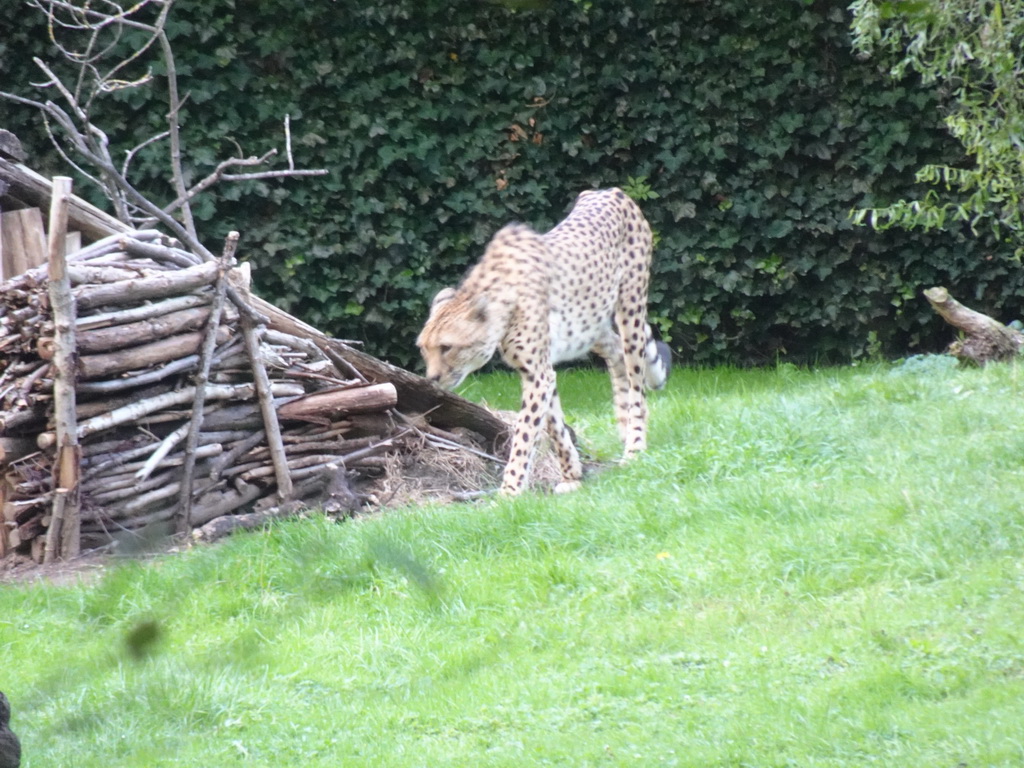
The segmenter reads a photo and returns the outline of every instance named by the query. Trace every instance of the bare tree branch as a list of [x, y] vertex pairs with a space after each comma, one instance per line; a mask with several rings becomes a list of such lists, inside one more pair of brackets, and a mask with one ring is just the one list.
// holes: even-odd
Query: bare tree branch
[[169, 131], [165, 131], [150, 137], [126, 152], [126, 156], [121, 171], [126, 178], [128, 175], [128, 168], [136, 153], [148, 146], [169, 136]]
[[[285, 116], [286, 170], [269, 169], [250, 173], [228, 173], [231, 168], [260, 166], [278, 153], [273, 149], [261, 156], [237, 157], [220, 162], [213, 171], [190, 189], [186, 187], [183, 170], [184, 151], [180, 129], [182, 108], [187, 98], [179, 95], [174, 52], [164, 29], [175, 0], [136, 0], [132, 5], [123, 5], [117, 0], [32, 0], [27, 4], [47, 16], [49, 38], [65, 61], [75, 67], [74, 83], [70, 86], [49, 63], [34, 59], [47, 78], [35, 87], [56, 90], [66, 107], [60, 106], [53, 100], [40, 101], [0, 90], [0, 97], [41, 111], [48, 135], [59, 153], [86, 178], [99, 185], [114, 207], [117, 218], [130, 225], [158, 221], [195, 252], [212, 261], [215, 257], [200, 244], [189, 203], [197, 196], [220, 181], [227, 182], [326, 175], [327, 169], [295, 169], [291, 147], [290, 116]], [[138, 87], [153, 80], [150, 68], [143, 74], [131, 77], [129, 69], [143, 64], [144, 55], [156, 49], [166, 75], [167, 99], [167, 130], [141, 141], [127, 151], [119, 169], [112, 157], [109, 136], [91, 119], [92, 104], [103, 95], [119, 90]], [[169, 168], [175, 199], [170, 204], [160, 205], [144, 197], [127, 179], [133, 158], [143, 149], [165, 139], [169, 141]], [[85, 172], [68, 156], [53, 130], [51, 122], [58, 126], [67, 144], [99, 172], [95, 176]], [[119, 53], [127, 29], [144, 32], [144, 40], [129, 53]], [[139, 12], [150, 6], [160, 9], [151, 24], [139, 19]], [[60, 39], [63, 35], [79, 42], [66, 43]]]
[[301, 170], [292, 169], [276, 171], [266, 171], [243, 174], [229, 174], [225, 172], [228, 168], [240, 166], [252, 166], [261, 165], [277, 154], [277, 149], [272, 149], [260, 157], [253, 156], [246, 158], [230, 158], [221, 162], [210, 174], [187, 191], [184, 199], [180, 198], [168, 205], [163, 210], [168, 213], [172, 212], [184, 203], [220, 181], [244, 181], [271, 178], [311, 176], [322, 176], [329, 172], [325, 169]]

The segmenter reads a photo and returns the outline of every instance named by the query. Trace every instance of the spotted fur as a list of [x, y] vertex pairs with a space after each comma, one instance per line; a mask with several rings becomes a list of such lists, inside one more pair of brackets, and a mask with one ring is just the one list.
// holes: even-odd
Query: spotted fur
[[526, 487], [540, 434], [547, 431], [559, 460], [562, 479], [556, 491], [578, 488], [582, 475], [580, 459], [564, 419], [556, 387], [554, 365], [593, 352], [604, 358], [610, 371], [618, 427], [625, 446], [624, 457], [628, 459], [646, 448], [647, 410], [644, 389], [664, 386], [670, 360], [667, 346], [653, 340], [646, 316], [652, 245], [651, 229], [636, 204], [618, 188], [583, 192], [567, 218], [543, 236], [521, 224], [508, 224], [494, 236], [481, 259], [458, 288], [445, 288], [434, 299], [429, 317], [417, 341], [427, 367], [427, 378], [451, 389], [500, 351], [504, 360], [522, 376], [522, 400], [501, 490], [512, 495]]

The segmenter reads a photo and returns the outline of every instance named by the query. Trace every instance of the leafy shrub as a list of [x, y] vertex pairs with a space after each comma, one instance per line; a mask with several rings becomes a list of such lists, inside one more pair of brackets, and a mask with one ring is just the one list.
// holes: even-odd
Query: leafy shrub
[[[942, 283], [982, 310], [1004, 305], [1012, 317], [1020, 313], [1021, 276], [1005, 245], [958, 232], [875, 232], [851, 226], [848, 211], [914, 195], [914, 169], [930, 161], [955, 162], [957, 149], [941, 127], [937, 97], [914, 82], [892, 83], [882, 62], [859, 62], [850, 51], [845, 0], [783, 3], [638, 1], [482, 4], [474, 0], [355, 3], [224, 0], [178, 0], [170, 30], [187, 100], [182, 124], [196, 178], [240, 146], [251, 155], [281, 144], [282, 117], [291, 116], [296, 164], [331, 169], [328, 178], [218, 187], [198, 210], [204, 235], [213, 248], [230, 228], [243, 232], [242, 256], [252, 261], [259, 292], [328, 332], [366, 341], [368, 350], [406, 365], [415, 361], [414, 339], [435, 290], [458, 280], [497, 228], [515, 218], [545, 229], [561, 218], [580, 189], [618, 184], [644, 193], [643, 207], [659, 238], [651, 297], [653, 319], [686, 361], [846, 360], [866, 353], [868, 341], [887, 353], [934, 349], [949, 336], [920, 297], [920, 289]], [[98, 122], [128, 147], [156, 130], [165, 113], [158, 76], [150, 90], [121, 91], [98, 105]], [[0, 8], [0, 65], [9, 89], [37, 78], [29, 54], [45, 53], [45, 34], [16, 3]], [[170, 198], [164, 147], [153, 145], [135, 162], [136, 182], [156, 198]], [[35, 114], [4, 102], [2, 121], [40, 152], [47, 151]]]

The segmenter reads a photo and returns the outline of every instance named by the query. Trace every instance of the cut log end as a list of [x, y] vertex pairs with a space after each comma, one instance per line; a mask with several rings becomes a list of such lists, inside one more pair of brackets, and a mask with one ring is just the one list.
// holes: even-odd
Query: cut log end
[[950, 297], [947, 289], [943, 287], [932, 287], [924, 291], [924, 295], [929, 302], [934, 305], [941, 305], [946, 303]]

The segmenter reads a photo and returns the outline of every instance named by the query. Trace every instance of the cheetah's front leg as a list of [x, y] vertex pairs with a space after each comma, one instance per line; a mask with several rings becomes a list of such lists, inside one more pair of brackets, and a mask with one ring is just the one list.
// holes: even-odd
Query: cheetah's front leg
[[582, 466], [577, 449], [573, 442], [570, 431], [565, 422], [558, 394], [556, 389], [552, 397], [547, 425], [553, 448], [558, 458], [562, 479], [555, 487], [555, 493], [565, 493], [577, 490], [581, 487], [582, 471]]
[[555, 396], [555, 375], [552, 369], [535, 373], [521, 371], [523, 392], [521, 408], [518, 415], [510, 448], [509, 460], [506, 466], [500, 491], [503, 495], [514, 495], [520, 493], [525, 487], [530, 475], [541, 431], [548, 422], [552, 400]]

